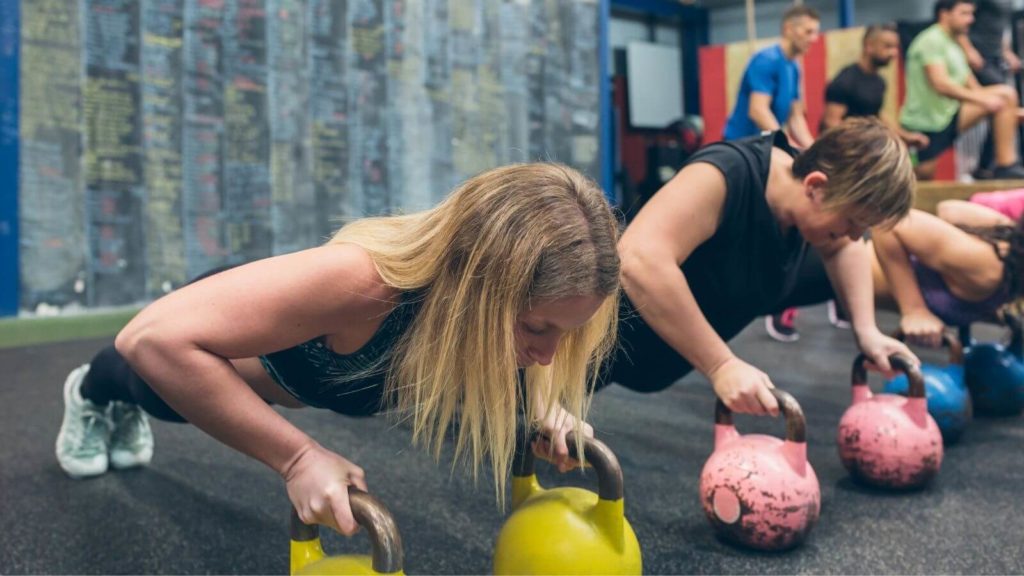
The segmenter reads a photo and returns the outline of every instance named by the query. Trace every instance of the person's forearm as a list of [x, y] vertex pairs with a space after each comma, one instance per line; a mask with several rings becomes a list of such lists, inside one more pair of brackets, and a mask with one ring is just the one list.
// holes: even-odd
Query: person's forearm
[[796, 145], [802, 148], [809, 148], [813, 143], [814, 139], [807, 124], [806, 119], [802, 112], [792, 116], [789, 121], [790, 131], [797, 142]]
[[854, 331], [860, 333], [864, 331], [877, 329], [874, 302], [874, 292], [871, 271], [870, 248], [862, 241], [847, 241], [844, 245], [830, 252], [823, 252], [822, 256], [825, 267], [837, 295], [848, 311]]
[[706, 376], [735, 356], [725, 342], [721, 339], [702, 313], [680, 268], [670, 261], [664, 262], [652, 261], [643, 255], [632, 256], [624, 255], [622, 266], [623, 287], [638, 312], [654, 331], [697, 370]]
[[219, 441], [262, 462], [283, 476], [292, 464], [303, 452], [317, 443], [277, 413], [246, 384], [227, 360], [195, 347], [173, 346], [157, 337], [126, 335], [117, 339], [117, 348], [133, 368], [163, 400], [188, 421]]
[[761, 108], [754, 106], [749, 111], [749, 115], [752, 122], [762, 130], [775, 131], [781, 128], [781, 127], [773, 113], [768, 109]]
[[936, 207], [936, 215], [940, 218], [957, 226], [983, 227], [1013, 226], [1016, 222], [1004, 214], [986, 206], [962, 200], [953, 199], [939, 202]]
[[985, 106], [987, 105], [982, 92], [959, 85], [951, 81], [946, 80], [941, 82], [933, 82], [932, 85], [936, 92], [943, 96], [965, 102], [970, 102]]

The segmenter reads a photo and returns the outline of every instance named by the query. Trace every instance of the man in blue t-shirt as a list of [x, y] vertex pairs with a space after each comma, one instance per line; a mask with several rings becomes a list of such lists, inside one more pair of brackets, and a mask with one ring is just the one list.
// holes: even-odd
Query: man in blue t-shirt
[[785, 127], [789, 137], [797, 147], [804, 148], [811, 146], [813, 140], [804, 115], [804, 108], [800, 98], [800, 71], [795, 59], [806, 52], [817, 39], [820, 31], [820, 17], [814, 9], [801, 5], [789, 9], [783, 16], [781, 42], [758, 52], [753, 56], [744, 73], [735, 107], [725, 127], [724, 138], [730, 140], [758, 134], [763, 131], [773, 131]]
[[[782, 38], [780, 43], [757, 52], [750, 61], [743, 75], [735, 107], [726, 125], [723, 136], [727, 141], [785, 128], [790, 141], [798, 148], [809, 148], [814, 142], [808, 127], [800, 97], [800, 69], [795, 59], [807, 52], [820, 33], [820, 17], [813, 8], [798, 4], [785, 12], [782, 21]], [[766, 318], [766, 328], [771, 338], [790, 343], [800, 338], [795, 326], [796, 309], [787, 309]]]

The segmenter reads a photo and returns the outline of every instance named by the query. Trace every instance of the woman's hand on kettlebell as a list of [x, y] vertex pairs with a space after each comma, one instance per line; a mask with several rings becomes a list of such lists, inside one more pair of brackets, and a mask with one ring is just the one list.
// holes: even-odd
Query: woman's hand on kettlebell
[[907, 313], [900, 318], [900, 328], [909, 343], [932, 347], [938, 347], [942, 345], [942, 338], [945, 326], [943, 321], [926, 309]]
[[[577, 419], [560, 405], [544, 417], [539, 424], [540, 433], [533, 442], [533, 448], [535, 456], [555, 464], [560, 472], [566, 472], [580, 467], [580, 462], [570, 457], [566, 436], [570, 432], [576, 429]], [[593, 426], [584, 422], [581, 427], [585, 438], [594, 438]]]
[[909, 349], [905, 343], [882, 333], [877, 328], [872, 331], [857, 334], [858, 346], [869, 361], [865, 367], [882, 373], [885, 377], [890, 378], [896, 375], [897, 371], [893, 370], [889, 362], [889, 357], [895, 354], [899, 354], [908, 357], [914, 365], [920, 366], [920, 362], [915, 354]]
[[344, 535], [351, 536], [359, 529], [351, 510], [348, 490], [351, 485], [367, 491], [364, 471], [353, 463], [313, 442], [295, 458], [284, 474], [288, 496], [302, 521], [307, 524], [318, 524], [332, 528]]
[[778, 403], [771, 391], [774, 386], [767, 374], [736, 357], [731, 357], [708, 373], [715, 393], [730, 410], [737, 413], [779, 415]]

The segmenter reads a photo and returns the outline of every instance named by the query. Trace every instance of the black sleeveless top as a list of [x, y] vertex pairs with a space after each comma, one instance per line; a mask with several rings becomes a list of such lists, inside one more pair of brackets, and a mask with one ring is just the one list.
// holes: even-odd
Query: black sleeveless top
[[711, 325], [717, 327], [740, 318], [751, 318], [776, 312], [781, 302], [794, 288], [800, 267], [809, 247], [796, 227], [792, 227], [784, 236], [765, 199], [773, 148], [778, 148], [796, 157], [797, 151], [791, 147], [785, 135], [779, 132], [733, 141], [712, 144], [694, 154], [687, 164], [702, 162], [711, 164], [724, 175], [726, 182], [726, 196], [719, 226], [713, 236], [697, 247], [683, 264], [682, 269], [698, 304]]
[[[693, 155], [686, 164], [705, 163], [712, 165], [722, 173], [726, 182], [726, 195], [719, 225], [713, 235], [694, 250], [681, 267], [693, 295], [703, 314], [720, 337], [727, 342], [755, 318], [777, 312], [780, 305], [794, 290], [809, 247], [795, 226], [784, 235], [768, 205], [765, 194], [770, 170], [772, 149], [778, 148], [793, 156], [798, 154], [781, 131], [730, 141], [710, 144]], [[602, 384], [617, 382], [634, 389], [651, 391], [666, 387], [692, 370], [692, 366], [648, 326], [627, 296], [623, 297], [620, 311], [619, 346], [610, 372]], [[688, 318], [677, 318], [678, 322], [689, 322]]]
[[274, 381], [297, 399], [309, 406], [328, 409], [350, 416], [371, 416], [385, 409], [384, 382], [395, 344], [410, 326], [419, 309], [420, 299], [406, 292], [397, 306], [383, 321], [378, 329], [364, 346], [352, 354], [339, 354], [330, 349], [323, 335], [293, 347], [261, 356], [260, 360], [264, 368]]

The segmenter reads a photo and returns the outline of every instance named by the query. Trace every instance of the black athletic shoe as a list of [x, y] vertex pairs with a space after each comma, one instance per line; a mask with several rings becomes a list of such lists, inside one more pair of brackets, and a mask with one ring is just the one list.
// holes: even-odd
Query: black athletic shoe
[[780, 313], [765, 317], [765, 323], [768, 334], [774, 339], [781, 342], [796, 342], [799, 338], [799, 334], [795, 327], [795, 322], [798, 312], [796, 308], [788, 308]]
[[1024, 179], [1024, 167], [1018, 164], [1014, 165], [1006, 166], [998, 166], [993, 170], [993, 179]]

